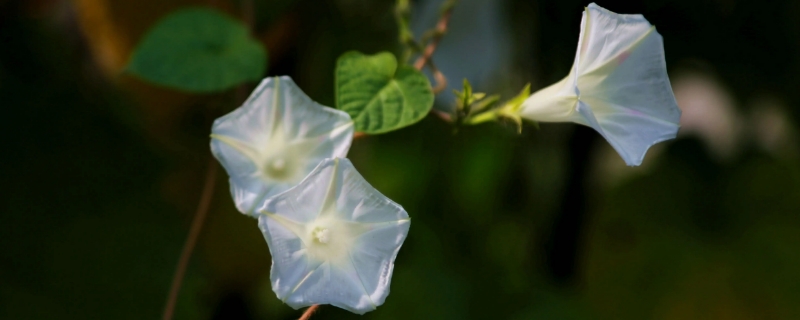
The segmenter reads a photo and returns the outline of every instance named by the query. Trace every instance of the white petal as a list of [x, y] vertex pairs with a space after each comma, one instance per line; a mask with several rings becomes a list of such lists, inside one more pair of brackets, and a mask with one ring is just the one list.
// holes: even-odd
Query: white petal
[[265, 78], [241, 107], [215, 121], [212, 130], [211, 150], [230, 175], [231, 191], [237, 207], [243, 213], [252, 214], [254, 205], [263, 200], [278, 194], [297, 184], [304, 177], [323, 159], [331, 157], [344, 157], [349, 149], [353, 133], [353, 122], [345, 112], [323, 106], [313, 101], [300, 90], [290, 77]]
[[652, 25], [640, 14], [617, 14], [591, 3], [583, 14], [582, 25], [582, 34], [580, 38], [580, 52], [575, 56], [579, 58], [578, 74], [584, 74], [607, 63], [613, 63], [621, 58], [621, 54], [629, 52], [643, 36], [653, 29]]
[[319, 267], [323, 261], [311, 261], [306, 254], [306, 247], [300, 238], [285, 221], [279, 222], [278, 220], [269, 218], [265, 215], [259, 216], [259, 226], [268, 244], [273, 261], [271, 271], [271, 277], [272, 289], [282, 301], [295, 292], [299, 285], [308, 275], [313, 270]]
[[330, 304], [358, 314], [363, 314], [378, 308], [364, 292], [364, 288], [351, 264], [336, 265], [325, 261], [317, 268], [311, 271], [305, 281], [299, 283], [294, 293], [288, 296], [285, 301], [288, 305], [296, 309], [316, 304]]
[[285, 192], [265, 200], [261, 204], [256, 211], [259, 213], [272, 213], [302, 224], [307, 224], [318, 218], [322, 209], [324, 203], [330, 180], [331, 171], [320, 170], [320, 167], [327, 162], [322, 162], [318, 168], [310, 173], [301, 183]]
[[409, 219], [408, 215], [402, 207], [382, 194], [368, 183], [357, 171], [349, 160], [345, 159], [341, 159], [337, 167], [337, 171], [335, 185], [336, 194], [334, 194], [336, 205], [336, 211], [342, 219], [364, 223], [376, 223], [400, 221]]
[[578, 100], [577, 89], [571, 75], [559, 82], [538, 91], [533, 94], [523, 102], [520, 112], [520, 116], [526, 119], [542, 122], [574, 122], [579, 121], [580, 116], [576, 114], [575, 108]]
[[572, 71], [568, 77], [556, 84], [535, 93], [522, 104], [521, 116], [535, 121], [570, 121], [592, 127], [608, 140], [628, 165], [639, 165], [649, 147], [656, 143], [676, 137], [680, 114], [667, 74], [662, 38], [643, 16], [618, 14], [611, 12], [592, 3], [587, 8], [582, 21], [582, 30], [579, 41], [579, 48]]
[[409, 219], [373, 225], [375, 229], [361, 235], [351, 253], [353, 264], [371, 301], [380, 306], [388, 295], [396, 256], [407, 235], [410, 224]]
[[267, 138], [276, 127], [284, 108], [283, 103], [281, 84], [291, 80], [287, 76], [278, 78], [265, 78], [251, 94], [241, 107], [215, 120], [212, 127], [212, 134], [229, 137], [240, 141], [253, 143], [266, 142]]
[[[277, 296], [294, 308], [298, 308], [315, 304], [331, 304], [361, 314], [374, 309], [383, 303], [388, 295], [395, 258], [408, 232], [410, 221], [405, 210], [370, 186], [355, 169], [348, 159], [325, 159], [297, 186], [264, 202], [257, 211], [261, 213], [259, 224], [273, 254], [272, 284]], [[325, 240], [321, 241], [314, 233], [320, 228], [325, 229]]]

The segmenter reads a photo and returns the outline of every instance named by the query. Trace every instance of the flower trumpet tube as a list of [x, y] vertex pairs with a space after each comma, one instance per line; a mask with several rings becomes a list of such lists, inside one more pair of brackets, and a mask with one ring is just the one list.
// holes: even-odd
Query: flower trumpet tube
[[316, 304], [330, 304], [360, 314], [376, 309], [388, 296], [395, 258], [408, 232], [410, 224], [409, 216], [402, 207], [384, 196], [367, 183], [348, 160], [335, 158], [325, 160], [297, 186], [265, 202], [259, 209], [259, 226], [268, 244], [273, 260], [270, 278], [273, 290], [281, 300], [296, 309]]
[[519, 110], [521, 117], [531, 120], [545, 122], [573, 122], [591, 127], [601, 134], [630, 166], [640, 165], [648, 148], [658, 142], [674, 138], [679, 127], [680, 113], [667, 75], [662, 38], [651, 24], [641, 15], [616, 14], [592, 3], [586, 9], [583, 15], [577, 53], [570, 74], [559, 82], [536, 92], [523, 102]]
[[244, 214], [252, 215], [257, 204], [296, 185], [324, 159], [332, 157], [345, 157], [351, 144], [354, 129], [353, 122], [347, 113], [323, 106], [311, 100], [288, 76], [265, 78], [242, 106], [215, 121], [212, 127], [211, 151], [226, 170], [230, 178], [230, 189], [237, 209]]

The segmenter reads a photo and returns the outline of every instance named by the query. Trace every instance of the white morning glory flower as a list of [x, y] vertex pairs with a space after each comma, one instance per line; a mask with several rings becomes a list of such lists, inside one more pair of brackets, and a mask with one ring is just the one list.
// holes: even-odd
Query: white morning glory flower
[[287, 76], [264, 79], [243, 105], [230, 113], [215, 120], [212, 129], [211, 150], [230, 176], [230, 189], [237, 208], [241, 213], [253, 215], [253, 210], [257, 204], [296, 185], [325, 158], [346, 156], [351, 144], [354, 129], [352, 120], [347, 113], [323, 106], [313, 101]]
[[662, 38], [651, 24], [641, 15], [617, 14], [591, 3], [583, 14], [577, 54], [570, 74], [563, 80], [531, 95], [521, 106], [520, 116], [531, 120], [547, 122], [560, 122], [569, 121], [592, 127], [602, 135], [622, 157], [627, 164], [633, 166], [640, 165], [647, 149], [655, 143], [674, 138], [679, 127], [680, 113], [667, 76]]
[[395, 258], [408, 232], [410, 224], [409, 216], [403, 208], [380, 193], [365, 181], [349, 160], [336, 158], [325, 160], [297, 186], [282, 194], [268, 200], [259, 209], [259, 225], [268, 244], [273, 260], [271, 272], [272, 289], [280, 299], [295, 309], [316, 304], [330, 304], [360, 314], [373, 310], [383, 303], [389, 292]]

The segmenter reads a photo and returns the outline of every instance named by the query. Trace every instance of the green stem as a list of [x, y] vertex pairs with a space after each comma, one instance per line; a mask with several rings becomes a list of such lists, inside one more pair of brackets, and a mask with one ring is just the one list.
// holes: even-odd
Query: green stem
[[422, 47], [415, 39], [412, 31], [410, 28], [410, 4], [409, 0], [397, 0], [395, 7], [395, 18], [398, 28], [398, 36], [400, 44], [404, 47], [402, 59], [403, 64], [407, 62], [413, 54], [417, 53], [422, 51]]

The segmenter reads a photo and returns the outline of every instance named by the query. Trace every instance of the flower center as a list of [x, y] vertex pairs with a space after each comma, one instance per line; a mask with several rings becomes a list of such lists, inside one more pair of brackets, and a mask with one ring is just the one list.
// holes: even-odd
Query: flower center
[[280, 180], [284, 180], [288, 178], [290, 174], [289, 165], [285, 159], [281, 157], [277, 157], [272, 159], [268, 160], [265, 166], [265, 172], [267, 176], [273, 179]]
[[330, 230], [326, 228], [320, 227], [316, 227], [312, 232], [313, 239], [317, 242], [321, 243], [322, 244], [326, 244], [330, 242]]
[[277, 171], [284, 171], [286, 167], [286, 162], [284, 159], [281, 158], [275, 159], [269, 163], [272, 170]]
[[360, 224], [341, 220], [328, 216], [323, 216], [309, 222], [306, 229], [304, 230], [303, 239], [309, 257], [316, 261], [329, 261], [335, 264], [350, 262], [350, 250], [354, 248], [357, 243], [357, 239], [365, 230]]

